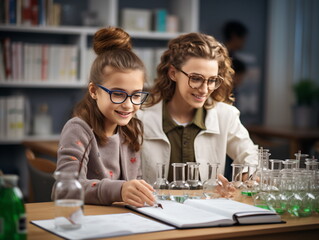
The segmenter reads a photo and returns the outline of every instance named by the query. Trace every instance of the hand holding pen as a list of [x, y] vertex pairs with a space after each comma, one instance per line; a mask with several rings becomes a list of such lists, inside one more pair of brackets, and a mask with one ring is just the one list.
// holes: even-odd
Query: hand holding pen
[[133, 206], [140, 207], [144, 206], [144, 204], [146, 204], [150, 206], [154, 206], [156, 203], [155, 196], [151, 193], [155, 191], [154, 190], [152, 186], [147, 183], [143, 180], [131, 180], [124, 183], [123, 183], [121, 192], [122, 196], [122, 200], [126, 203]]

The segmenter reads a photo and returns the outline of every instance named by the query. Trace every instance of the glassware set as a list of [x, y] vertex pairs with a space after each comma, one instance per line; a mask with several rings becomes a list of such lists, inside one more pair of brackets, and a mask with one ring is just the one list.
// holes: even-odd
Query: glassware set
[[[185, 163], [172, 163], [173, 176], [173, 180], [170, 184], [164, 176], [167, 176], [166, 172], [168, 169], [166, 165], [161, 163], [157, 163], [157, 175], [155, 183], [153, 183], [153, 187], [155, 190], [155, 195], [158, 200], [170, 200], [182, 203], [187, 199], [208, 199], [221, 197], [218, 193], [217, 187], [220, 186], [217, 177], [218, 164], [208, 164], [208, 178], [203, 184], [200, 180], [199, 173], [199, 163], [193, 162], [189, 162]], [[186, 168], [187, 170], [187, 180], [185, 177]]]
[[[237, 195], [230, 197], [234, 200], [243, 200], [241, 198], [252, 197], [255, 206], [274, 211], [280, 214], [288, 213], [292, 216], [299, 217], [304, 217], [319, 213], [319, 179], [318, 160], [313, 157], [309, 159], [307, 154], [302, 154], [300, 151], [295, 154], [296, 159], [270, 159], [271, 154], [268, 149], [259, 148], [258, 153], [258, 165], [254, 164], [233, 164], [232, 179], [230, 186], [238, 190]], [[158, 199], [167, 199], [183, 203], [187, 198], [196, 199], [207, 199], [224, 197], [221, 194], [221, 185], [217, 176], [219, 163], [212, 164], [208, 163], [207, 167], [208, 173], [208, 179], [202, 183], [199, 177], [199, 163], [191, 162], [185, 163], [172, 163], [173, 171], [173, 180], [170, 184], [165, 177], [168, 169], [167, 165], [163, 164], [157, 164], [157, 178], [153, 186], [156, 191], [156, 195]], [[185, 177], [185, 172], [187, 168], [187, 180]]]
[[[296, 159], [288, 159], [284, 160], [276, 159], [269, 159], [270, 153], [264, 149], [259, 149], [258, 157], [259, 163], [255, 173], [257, 182], [251, 195], [254, 201], [254, 205], [263, 208], [275, 211], [279, 214], [289, 213], [291, 216], [304, 217], [319, 213], [319, 180], [318, 161], [314, 157], [309, 159], [307, 154], [295, 153]], [[246, 183], [244, 181], [242, 187], [245, 188]], [[305, 165], [305, 168], [300, 167]]]

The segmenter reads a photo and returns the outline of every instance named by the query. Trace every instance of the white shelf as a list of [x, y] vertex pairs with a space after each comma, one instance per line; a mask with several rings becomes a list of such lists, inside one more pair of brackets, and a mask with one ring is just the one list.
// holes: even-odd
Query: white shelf
[[72, 34], [79, 34], [83, 33], [84, 34], [87, 32], [93, 31], [93, 29], [79, 27], [71, 26], [30, 26], [16, 25], [4, 24], [0, 24], [0, 30], [3, 31], [17, 32], [30, 33], [42, 33], [49, 34], [47, 33], [57, 34], [61, 34], [65, 35]]
[[27, 141], [59, 141], [60, 137], [60, 134], [54, 134], [52, 135], [37, 136], [35, 135], [25, 136], [24, 138], [20, 139], [0, 139], [0, 145], [7, 145], [22, 144], [22, 142]]
[[49, 82], [51, 81], [43, 82], [38, 81], [36, 82], [15, 81], [12, 81], [10, 82], [0, 82], [0, 87], [17, 88], [15, 87], [24, 88], [80, 88], [78, 89], [85, 88], [87, 85], [87, 83], [78, 81], [79, 82], [69, 82], [71, 83], [65, 82]]
[[[52, 34], [75, 35], [82, 35], [93, 36], [99, 28], [91, 27], [62, 26], [57, 27], [51, 26], [28, 26], [10, 25], [6, 25], [0, 24], [0, 31], [18, 32], [29, 33], [35, 33]], [[127, 31], [131, 36], [133, 38], [149, 39], [156, 40], [168, 40], [176, 37], [183, 33], [180, 32], [173, 33], [165, 32], [158, 32], [152, 31], [148, 32], [136, 31], [131, 31], [129, 30]]]

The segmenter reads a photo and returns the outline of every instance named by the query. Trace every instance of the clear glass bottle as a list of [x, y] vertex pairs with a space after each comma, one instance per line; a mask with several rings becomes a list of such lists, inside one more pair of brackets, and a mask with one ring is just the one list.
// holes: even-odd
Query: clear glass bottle
[[206, 199], [212, 199], [221, 197], [219, 190], [220, 186], [219, 181], [218, 183], [217, 173], [219, 165], [219, 163], [208, 163], [208, 178], [203, 184], [203, 193]]
[[244, 167], [245, 171], [247, 171], [248, 176], [246, 180], [243, 183], [243, 187], [240, 194], [250, 197], [254, 194], [256, 194], [256, 192], [258, 189], [259, 185], [258, 181], [259, 181], [256, 174], [257, 174], [257, 165], [255, 164], [245, 164]]
[[270, 184], [269, 186], [270, 178], [270, 170], [265, 170], [264, 168], [261, 172], [261, 179], [259, 184], [258, 191], [251, 197], [253, 197], [254, 205], [261, 208], [268, 209], [269, 211], [269, 207], [267, 201], [269, 201], [268, 195], [269, 197]]
[[48, 135], [52, 134], [52, 119], [48, 111], [48, 105], [44, 103], [40, 105], [38, 113], [35, 115], [34, 119], [34, 123], [33, 128], [34, 126], [34, 134], [37, 135]]
[[156, 180], [154, 184], [153, 183], [153, 187], [155, 191], [156, 198], [159, 200], [168, 200], [169, 198], [169, 183], [166, 178], [165, 176], [167, 176], [166, 171], [167, 173], [167, 168], [166, 164], [162, 163], [157, 163]]
[[283, 195], [281, 191], [281, 178], [280, 171], [275, 169], [273, 170], [269, 170], [268, 177], [269, 175], [267, 194], [267, 204], [270, 210], [276, 211], [279, 215], [285, 213], [286, 209], [286, 199]]
[[84, 197], [84, 191], [81, 184], [77, 178], [79, 173], [75, 172], [68, 172], [56, 171], [54, 175], [56, 182], [54, 186], [54, 191], [55, 213], [55, 225], [57, 229], [62, 229], [67, 230], [80, 228], [82, 224], [83, 215]]
[[189, 184], [185, 181], [185, 170], [186, 164], [184, 163], [172, 163], [173, 171], [173, 180], [169, 185], [169, 189], [170, 199], [177, 202], [182, 203], [188, 198], [188, 195], [190, 188]]
[[242, 164], [231, 164], [232, 168], [232, 180], [231, 182], [233, 186], [237, 189], [239, 189], [243, 188], [243, 183], [242, 178], [244, 167], [244, 165]]
[[203, 196], [203, 187], [199, 177], [199, 167], [200, 163], [192, 162], [187, 162], [187, 183], [189, 184], [190, 188], [189, 194], [189, 198], [194, 199], [201, 199]]
[[9, 174], [7, 175], [1, 175], [0, 178], [0, 240], [14, 239], [21, 240], [27, 239], [26, 214], [22, 194], [20, 190], [17, 186], [18, 176]]

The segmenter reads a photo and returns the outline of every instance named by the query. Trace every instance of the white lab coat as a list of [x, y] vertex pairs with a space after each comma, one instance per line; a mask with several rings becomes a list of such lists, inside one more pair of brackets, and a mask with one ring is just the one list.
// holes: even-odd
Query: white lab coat
[[[226, 158], [227, 153], [234, 161], [234, 163], [243, 163], [258, 164], [258, 147], [252, 141], [247, 130], [240, 122], [238, 109], [228, 104], [217, 102], [214, 108], [207, 110], [205, 122], [207, 130], [201, 130], [196, 137], [194, 142], [195, 160], [199, 163], [200, 177], [202, 182], [208, 178], [208, 172], [207, 163], [219, 163], [218, 173], [224, 174]], [[171, 146], [168, 139], [163, 130], [162, 109], [162, 102], [151, 107], [139, 110], [137, 113], [138, 118], [144, 123], [144, 140], [141, 151], [142, 171], [143, 177], [148, 183], [153, 184], [156, 179], [156, 163], [165, 163], [167, 168], [169, 167]], [[168, 173], [168, 168], [166, 172]]]

